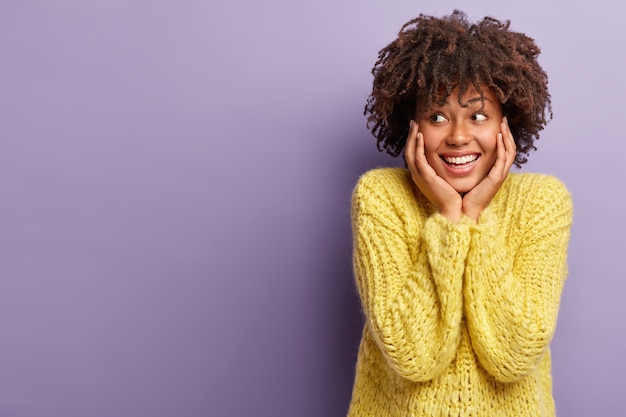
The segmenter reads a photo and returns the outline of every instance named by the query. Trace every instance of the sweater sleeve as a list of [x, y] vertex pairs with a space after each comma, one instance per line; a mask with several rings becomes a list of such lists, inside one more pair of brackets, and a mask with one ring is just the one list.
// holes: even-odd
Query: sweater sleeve
[[[414, 234], [408, 232], [406, 215], [397, 203], [399, 199], [414, 197], [389, 192], [382, 186], [362, 178], [353, 195], [352, 217], [354, 240], [354, 251], [353, 256], [355, 277], [366, 319], [366, 323], [388, 363], [399, 375], [413, 381], [428, 381], [441, 374], [454, 358], [460, 338], [460, 324], [462, 316], [462, 277], [470, 239], [469, 222], [465, 219], [459, 224], [453, 224], [437, 213], [426, 219], [422, 230], [416, 230]], [[416, 206], [414, 199], [406, 203]]]
[[532, 372], [547, 349], [554, 333], [562, 289], [567, 274], [566, 255], [572, 218], [572, 208], [571, 197], [563, 185], [551, 176], [536, 184], [519, 199], [528, 202], [516, 208], [523, 211], [519, 223], [512, 227], [519, 228], [523, 236], [517, 248], [508, 248], [504, 240], [502, 227], [495, 215], [489, 208], [482, 213], [478, 223], [472, 227], [470, 249], [468, 255], [464, 288], [464, 298], [468, 327], [472, 345], [481, 363], [489, 373], [502, 382], [511, 382], [521, 379]]

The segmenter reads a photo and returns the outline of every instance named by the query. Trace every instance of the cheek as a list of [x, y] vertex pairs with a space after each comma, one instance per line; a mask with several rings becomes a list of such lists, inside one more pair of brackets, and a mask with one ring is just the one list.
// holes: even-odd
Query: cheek
[[428, 154], [436, 153], [441, 141], [437, 140], [437, 138], [430, 135], [426, 133], [422, 132], [424, 139], [424, 146], [425, 152], [428, 156]]
[[497, 136], [500, 132], [499, 131], [491, 132], [480, 140], [480, 144], [484, 152], [488, 154], [497, 154]]
[[435, 161], [439, 160], [438, 153], [438, 147], [439, 143], [432, 138], [427, 138], [425, 134], [424, 139], [424, 147], [425, 155], [428, 161], [431, 166]]

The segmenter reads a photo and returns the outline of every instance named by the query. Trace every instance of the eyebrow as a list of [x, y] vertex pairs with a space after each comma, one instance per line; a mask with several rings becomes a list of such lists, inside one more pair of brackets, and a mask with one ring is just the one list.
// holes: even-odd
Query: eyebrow
[[478, 96], [467, 100], [466, 104], [472, 104], [476, 102], [483, 102], [487, 101], [493, 104], [493, 101], [488, 98], [489, 97], [484, 96], [482, 97]]
[[[477, 102], [488, 102], [492, 104], [496, 104], [494, 102], [487, 97], [486, 96], [480, 97], [482, 96], [476, 96], [464, 102], [464, 103], [468, 105], [473, 104]], [[447, 99], [445, 105], [449, 105], [451, 103]]]
[[[477, 102], [482, 102], [482, 108], [484, 108], [484, 103], [487, 102], [492, 103], [490, 104], [495, 105], [494, 101], [485, 96], [477, 96], [470, 99], [465, 102], [464, 103], [468, 106]], [[450, 105], [450, 103], [449, 99], [446, 99], [445, 105], [440, 107], [443, 107], [449, 105]], [[429, 109], [431, 110], [427, 110], [424, 112], [429, 111], [435, 109], [433, 108]], [[440, 106], [435, 106], [438, 107]]]

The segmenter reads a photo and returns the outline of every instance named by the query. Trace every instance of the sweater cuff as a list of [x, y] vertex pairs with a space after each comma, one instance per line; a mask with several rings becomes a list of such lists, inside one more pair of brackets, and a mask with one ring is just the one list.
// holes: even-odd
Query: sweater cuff
[[463, 270], [470, 243], [470, 228], [473, 221], [467, 217], [463, 216], [459, 222], [455, 224], [439, 213], [435, 213], [426, 220], [423, 231], [423, 237], [428, 253], [429, 262], [434, 271], [444, 273], [444, 275], [452, 276], [456, 275]]
[[497, 219], [490, 207], [488, 207], [482, 211], [477, 222], [471, 222], [470, 227], [471, 233], [478, 233], [485, 236], [489, 237], [493, 237], [497, 235]]

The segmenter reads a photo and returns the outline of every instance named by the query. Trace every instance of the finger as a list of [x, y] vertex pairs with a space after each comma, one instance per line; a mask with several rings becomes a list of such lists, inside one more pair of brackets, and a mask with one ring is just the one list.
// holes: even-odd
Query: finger
[[493, 171], [496, 175], [500, 176], [504, 173], [506, 169], [507, 159], [506, 148], [504, 140], [504, 135], [498, 132], [496, 140], [496, 160], [494, 164]]
[[501, 129], [505, 139], [508, 151], [515, 151], [516, 149], [516, 144], [512, 133], [508, 124], [508, 120], [505, 116], [502, 123], [501, 124]]
[[516, 144], [508, 123], [508, 119], [504, 116], [501, 128], [504, 138], [504, 143], [506, 148], [507, 158], [507, 171], [513, 163], [516, 157]]
[[421, 178], [423, 170], [420, 166], [420, 150], [423, 155], [423, 135], [419, 132], [419, 128], [417, 123], [413, 121], [412, 142], [413, 145], [411, 154], [413, 167], [414, 171], [417, 176]]
[[415, 164], [415, 158], [416, 136], [415, 134], [417, 129], [415, 128], [416, 124], [412, 119], [410, 122], [409, 131], [405, 148], [405, 160], [409, 169], [412, 170]]
[[502, 125], [504, 126], [504, 130], [507, 135], [512, 138], [513, 136], [508, 123], [508, 119], [505, 115], [502, 120]]
[[427, 172], [429, 168], [431, 168], [426, 158], [425, 153], [425, 147], [423, 134], [420, 132], [418, 132], [417, 137], [417, 146], [415, 154], [416, 156], [416, 166], [419, 172], [422, 176]]
[[507, 176], [509, 171], [512, 164], [515, 159], [515, 145], [513, 141], [511, 136], [502, 133], [502, 140], [501, 144], [503, 149], [503, 159], [502, 176], [503, 180]]

